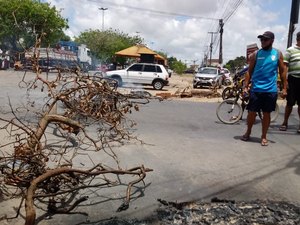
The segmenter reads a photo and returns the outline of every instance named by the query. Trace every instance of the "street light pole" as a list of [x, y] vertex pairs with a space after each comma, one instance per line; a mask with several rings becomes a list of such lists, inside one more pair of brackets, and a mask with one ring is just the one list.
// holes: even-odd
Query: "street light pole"
[[102, 31], [104, 31], [104, 11], [108, 9], [109, 8], [104, 8], [102, 7], [97, 9], [102, 10]]

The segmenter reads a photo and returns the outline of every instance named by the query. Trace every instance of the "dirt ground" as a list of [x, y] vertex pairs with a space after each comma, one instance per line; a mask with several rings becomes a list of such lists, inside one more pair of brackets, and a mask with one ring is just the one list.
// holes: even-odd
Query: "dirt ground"
[[164, 98], [169, 98], [173, 99], [174, 98], [182, 100], [192, 101], [211, 102], [220, 101], [221, 97], [222, 89], [213, 90], [209, 88], [195, 89], [193, 87], [193, 74], [184, 74], [180, 75], [176, 74], [172, 74], [172, 75], [169, 79], [169, 85], [164, 87], [163, 90], [159, 91], [154, 90], [150, 88], [146, 90], [155, 96], [160, 96]]

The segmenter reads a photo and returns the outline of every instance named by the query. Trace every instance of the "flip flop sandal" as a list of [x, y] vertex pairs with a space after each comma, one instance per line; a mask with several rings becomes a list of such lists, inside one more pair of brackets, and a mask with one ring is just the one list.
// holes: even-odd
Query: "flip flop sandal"
[[268, 140], [266, 139], [262, 139], [261, 142], [261, 146], [268, 146]]
[[241, 138], [241, 140], [246, 142], [247, 141], [250, 139], [250, 136], [243, 135]]
[[287, 125], [281, 125], [279, 129], [281, 131], [286, 131], [287, 129]]

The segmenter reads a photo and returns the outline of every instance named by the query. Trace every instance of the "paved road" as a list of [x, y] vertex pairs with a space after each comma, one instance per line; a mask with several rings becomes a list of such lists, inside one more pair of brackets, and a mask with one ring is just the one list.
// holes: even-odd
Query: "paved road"
[[[134, 133], [148, 144], [142, 145], [129, 145], [118, 148], [123, 167], [131, 167], [142, 163], [155, 170], [146, 177], [146, 187], [135, 189], [135, 195], [128, 211], [117, 213], [113, 212], [121, 205], [120, 194], [114, 194], [116, 200], [79, 208], [78, 211], [87, 211], [90, 215], [89, 220], [94, 222], [114, 216], [135, 217], [141, 218], [151, 215], [159, 204], [156, 199], [160, 198], [171, 201], [209, 200], [214, 197], [238, 200], [268, 199], [277, 200], [285, 200], [300, 204], [300, 139], [296, 131], [298, 120], [294, 111], [290, 119], [291, 129], [286, 132], [280, 132], [278, 128], [282, 118], [283, 104], [281, 104], [281, 112], [278, 119], [271, 126], [269, 132], [269, 147], [260, 147], [260, 125], [259, 120], [254, 127], [252, 137], [249, 142], [243, 142], [239, 140], [246, 127], [244, 120], [234, 125], [226, 125], [219, 122], [215, 114], [217, 102], [206, 103], [170, 100], [160, 102], [154, 102], [142, 107], [139, 112], [135, 112], [131, 116], [138, 124]], [[44, 221], [38, 224], [76, 224], [85, 221], [86, 217], [82, 215], [73, 215], [71, 216], [55, 216], [52, 220]], [[97, 202], [97, 196], [100, 200], [103, 195], [107, 195], [105, 191], [92, 199], [93, 203]], [[8, 206], [0, 204], [0, 212]]]
[[[152, 147], [144, 147], [150, 154], [145, 164], [162, 166], [157, 168], [162, 179], [164, 173], [168, 181], [167, 188], [171, 184], [173, 194], [182, 200], [189, 198], [209, 198], [215, 195], [219, 195], [229, 198], [239, 199], [252, 198], [276, 198], [300, 201], [298, 177], [300, 170], [299, 146], [300, 140], [296, 132], [296, 125], [292, 129], [285, 133], [278, 131], [279, 122], [272, 124], [269, 133], [270, 146], [266, 147], [260, 146], [260, 123], [254, 127], [252, 139], [247, 143], [239, 140], [245, 129], [245, 121], [235, 125], [225, 125], [219, 122], [214, 114], [218, 103], [199, 103], [171, 101], [146, 107], [141, 113], [136, 115], [139, 124], [138, 131], [146, 142], [153, 143]], [[296, 124], [296, 119], [294, 113], [289, 124]], [[278, 120], [282, 119], [282, 113]], [[177, 183], [173, 186], [172, 181]]]
[[[279, 122], [272, 123], [269, 135], [270, 143], [268, 147], [260, 147], [260, 126], [259, 122], [255, 125], [251, 141], [243, 142], [239, 140], [245, 129], [245, 120], [235, 125], [224, 125], [218, 121], [214, 113], [218, 103], [204, 103], [173, 101], [167, 101], [160, 103], [154, 102], [142, 108], [140, 112], [132, 115], [139, 124], [135, 133], [149, 145], [135, 145], [125, 146], [120, 149], [123, 165], [130, 167], [138, 163], [142, 163], [155, 170], [147, 175], [145, 190], [137, 189], [137, 194], [141, 196], [132, 202], [131, 206], [125, 213], [113, 213], [120, 205], [121, 201], [114, 201], [107, 204], [92, 207], [89, 211], [91, 221], [98, 221], [101, 217], [108, 218], [112, 216], [143, 218], [153, 213], [158, 205], [157, 199], [159, 198], [171, 201], [185, 201], [198, 200], [207, 201], [214, 197], [238, 200], [250, 200], [261, 199], [284, 200], [300, 204], [300, 162], [299, 137], [296, 133], [296, 127], [285, 133], [278, 131]], [[291, 118], [290, 124], [296, 124], [295, 113]], [[278, 121], [283, 118], [280, 114]], [[62, 221], [67, 222], [65, 216]]]

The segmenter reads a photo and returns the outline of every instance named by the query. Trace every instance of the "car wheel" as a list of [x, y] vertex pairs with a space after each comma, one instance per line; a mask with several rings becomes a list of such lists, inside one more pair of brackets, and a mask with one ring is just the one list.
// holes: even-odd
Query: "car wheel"
[[158, 80], [155, 80], [153, 83], [153, 88], [156, 90], [161, 90], [163, 87], [164, 86], [162, 81]]
[[193, 85], [193, 88], [196, 89], [197, 87], [197, 85]]

